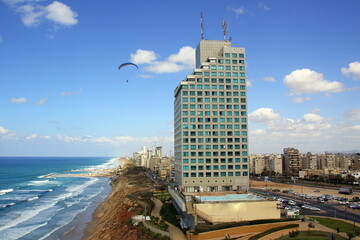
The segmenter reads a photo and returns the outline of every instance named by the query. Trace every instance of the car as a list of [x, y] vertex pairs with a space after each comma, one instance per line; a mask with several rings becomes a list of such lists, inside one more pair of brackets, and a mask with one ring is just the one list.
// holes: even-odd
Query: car
[[358, 197], [354, 197], [352, 198], [353, 202], [360, 202], [360, 198]]
[[319, 192], [321, 191], [317, 189], [315, 190], [313, 191], [315, 192]]
[[325, 200], [322, 198], [318, 198], [317, 201], [319, 203], [325, 203]]
[[345, 201], [339, 201], [338, 203], [342, 205], [345, 205], [350, 203], [346, 201]]

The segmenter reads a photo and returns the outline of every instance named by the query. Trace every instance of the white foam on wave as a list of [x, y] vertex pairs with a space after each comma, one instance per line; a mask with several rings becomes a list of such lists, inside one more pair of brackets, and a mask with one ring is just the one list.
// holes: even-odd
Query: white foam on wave
[[83, 170], [87, 171], [101, 170], [106, 169], [113, 169], [119, 167], [120, 163], [118, 159], [119, 158], [113, 158], [111, 159], [110, 159], [104, 163], [99, 165], [91, 166], [88, 167]]
[[32, 197], [28, 199], [26, 200], [28, 201], [32, 201], [40, 198], [38, 197], [40, 196], [34, 196], [36, 197]]
[[6, 194], [10, 192], [11, 192], [15, 191], [11, 188], [12, 189], [8, 189], [0, 190], [0, 195], [2, 195]]
[[49, 181], [49, 179], [45, 179], [47, 180], [33, 181], [32, 181], [27, 185], [30, 186], [38, 186], [48, 184], [59, 184], [59, 182], [55, 181]]
[[37, 208], [32, 210], [22, 212], [19, 217], [16, 218], [10, 221], [5, 225], [1, 227], [0, 228], [0, 232], [2, 231], [18, 225], [34, 217], [39, 214], [39, 213], [48, 209], [55, 206], [59, 202], [64, 200], [78, 195], [83, 192], [85, 188], [99, 180], [96, 178], [89, 178], [90, 180], [81, 185], [70, 187], [66, 189], [67, 193], [65, 193], [55, 198], [50, 200], [52, 201], [47, 203], [49, 204], [43, 204]]
[[11, 203], [7, 204], [0, 204], [0, 210], [2, 208], [6, 208], [6, 207], [15, 205], [15, 203]]

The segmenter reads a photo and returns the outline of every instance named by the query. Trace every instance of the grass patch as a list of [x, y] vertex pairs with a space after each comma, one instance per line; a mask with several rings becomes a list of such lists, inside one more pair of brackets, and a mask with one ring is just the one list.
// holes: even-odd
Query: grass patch
[[311, 217], [314, 219], [318, 221], [319, 223], [336, 231], [339, 229], [340, 232], [346, 232], [344, 233], [353, 232], [360, 233], [360, 228], [356, 226], [354, 229], [354, 225], [350, 223], [335, 219], [326, 218], [320, 217]]
[[270, 234], [274, 232], [280, 231], [280, 230], [292, 228], [299, 227], [299, 224], [291, 224], [283, 226], [273, 228], [259, 234], [253, 236], [248, 239], [251, 240], [256, 240], [260, 238]]
[[[288, 235], [278, 238], [276, 239], [279, 240], [294, 240], [292, 239], [301, 240], [315, 240], [313, 239], [320, 240], [327, 240], [331, 239], [331, 235], [333, 235], [329, 232], [315, 231], [300, 231], [296, 237], [291, 237]], [[334, 234], [335, 240], [347, 240], [347, 238], [345, 238], [336, 234]]]

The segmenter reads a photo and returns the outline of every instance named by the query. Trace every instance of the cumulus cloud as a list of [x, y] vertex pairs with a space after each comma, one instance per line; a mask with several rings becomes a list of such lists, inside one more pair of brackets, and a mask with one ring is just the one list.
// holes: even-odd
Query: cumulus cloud
[[195, 49], [188, 46], [186, 46], [179, 49], [178, 53], [170, 55], [165, 61], [157, 61], [157, 55], [154, 51], [138, 49], [135, 54], [131, 54], [131, 61], [137, 64], [147, 64], [147, 66], [143, 68], [147, 71], [155, 73], [172, 73], [177, 72], [188, 69], [193, 69], [195, 65]]
[[157, 59], [156, 53], [153, 51], [138, 49], [135, 54], [131, 54], [131, 62], [135, 63], [136, 64], [140, 64], [151, 63], [155, 60]]
[[348, 77], [350, 76], [355, 80], [360, 80], [360, 62], [354, 62], [350, 63], [348, 68], [345, 67], [341, 68], [341, 72], [346, 76]]
[[48, 102], [48, 98], [43, 98], [45, 99], [42, 99], [34, 104], [36, 104], [36, 105], [40, 106], [46, 104]]
[[277, 80], [273, 77], [267, 76], [262, 79], [265, 80], [263, 81], [274, 82]]
[[20, 97], [22, 98], [12, 98], [10, 101], [14, 103], [26, 103], [27, 101], [28, 100], [24, 97]]
[[264, 123], [273, 121], [279, 118], [280, 114], [271, 108], [259, 108], [250, 114], [249, 117], [251, 121], [260, 123]]
[[301, 103], [306, 101], [310, 101], [312, 99], [309, 97], [296, 97], [292, 99], [294, 100], [293, 101], [297, 103]]
[[301, 70], [296, 70], [285, 76], [284, 82], [290, 89], [290, 95], [312, 94], [322, 92], [327, 92], [331, 93], [344, 91], [344, 86], [341, 82], [335, 81], [331, 82], [324, 79], [324, 75], [309, 69], [299, 69]]
[[[285, 117], [280, 114], [270, 114], [278, 111], [269, 108], [266, 112], [272, 117], [264, 117], [260, 118], [262, 127], [254, 126], [254, 119], [249, 115], [249, 129], [254, 129], [249, 132], [251, 141], [257, 144], [252, 144], [252, 151], [260, 153], [273, 152], [281, 152], [284, 147], [289, 146], [293, 146], [304, 151], [317, 151], [315, 152], [328, 151], [358, 149], [360, 142], [360, 136], [359, 132], [360, 128], [359, 124], [354, 125], [349, 122], [345, 122], [333, 123], [331, 118], [325, 118], [319, 114], [318, 115], [319, 110], [315, 109], [310, 113], [306, 113], [299, 119], [290, 119]], [[360, 119], [360, 108], [348, 112], [348, 117], [352, 119]], [[255, 112], [260, 112], [256, 110]]]
[[360, 121], [360, 107], [358, 107], [356, 108], [351, 110], [345, 113], [345, 115], [344, 115], [347, 120], [354, 121]]
[[23, 24], [29, 27], [35, 27], [39, 25], [45, 19], [46, 19], [54, 23], [59, 24], [64, 26], [68, 26], [73, 25], [78, 23], [77, 17], [77, 13], [68, 6], [58, 1], [54, 1], [48, 5], [44, 5], [42, 0], [5, 0], [5, 3], [13, 9], [15, 10], [15, 12], [20, 14]]
[[304, 121], [309, 122], [320, 122], [324, 120], [324, 118], [317, 114], [313, 113], [309, 113], [304, 115], [303, 116]]
[[9, 132], [9, 130], [1, 126], [0, 127], [0, 134], [5, 134]]

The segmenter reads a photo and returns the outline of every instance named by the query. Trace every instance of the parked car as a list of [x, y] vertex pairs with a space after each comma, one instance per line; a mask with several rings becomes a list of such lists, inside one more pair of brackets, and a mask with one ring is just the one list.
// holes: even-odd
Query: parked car
[[318, 198], [317, 201], [319, 203], [325, 203], [325, 200], [322, 198]]
[[345, 205], [350, 203], [347, 201], [339, 201], [338, 203], [342, 205]]
[[321, 191], [317, 189], [315, 190], [313, 191], [315, 192], [319, 192]]

